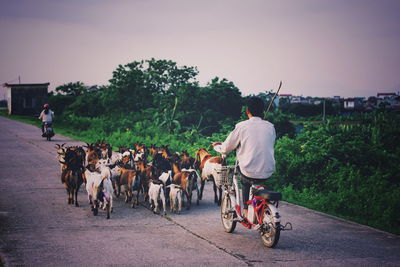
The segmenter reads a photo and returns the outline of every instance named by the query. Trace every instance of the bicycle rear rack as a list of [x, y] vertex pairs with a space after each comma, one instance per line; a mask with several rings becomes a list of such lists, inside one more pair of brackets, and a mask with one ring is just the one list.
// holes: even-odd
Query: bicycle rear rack
[[293, 230], [292, 224], [289, 222], [288, 222], [283, 226], [284, 225], [279, 225], [279, 229], [282, 231]]
[[269, 222], [271, 223], [268, 223], [268, 227], [276, 229], [280, 229], [278, 230], [283, 231], [293, 230], [292, 224], [289, 222], [288, 222], [284, 225], [280, 225], [276, 227], [273, 223]]

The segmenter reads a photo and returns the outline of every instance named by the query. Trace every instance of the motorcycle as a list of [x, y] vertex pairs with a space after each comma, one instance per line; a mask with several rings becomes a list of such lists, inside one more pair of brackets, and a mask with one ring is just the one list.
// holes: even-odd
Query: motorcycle
[[42, 137], [44, 137], [48, 140], [46, 141], [51, 141], [51, 139], [55, 134], [51, 123], [49, 123], [45, 122], [44, 127], [44, 134], [43, 132]]

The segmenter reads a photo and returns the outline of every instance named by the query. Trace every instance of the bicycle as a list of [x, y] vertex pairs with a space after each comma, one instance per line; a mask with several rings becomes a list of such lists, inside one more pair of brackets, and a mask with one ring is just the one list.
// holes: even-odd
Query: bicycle
[[269, 190], [263, 185], [257, 185], [252, 182], [248, 204], [248, 214], [246, 219], [241, 213], [241, 207], [238, 180], [238, 163], [236, 162], [235, 166], [223, 166], [215, 170], [217, 174], [215, 178], [217, 185], [223, 187], [223, 195], [221, 203], [221, 220], [225, 232], [232, 233], [235, 229], [238, 222], [250, 230], [252, 228], [260, 232], [262, 243], [267, 247], [272, 248], [276, 246], [280, 238], [280, 232], [286, 230], [292, 230], [292, 226], [289, 221], [283, 226], [281, 222], [278, 205], [282, 197], [281, 193]]

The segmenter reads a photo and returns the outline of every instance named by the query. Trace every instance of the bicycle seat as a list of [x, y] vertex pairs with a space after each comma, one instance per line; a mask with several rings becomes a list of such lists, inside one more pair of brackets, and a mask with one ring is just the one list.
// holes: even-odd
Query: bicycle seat
[[267, 199], [273, 201], [278, 201], [282, 199], [282, 195], [281, 193], [270, 190], [268, 190], [264, 188], [259, 188], [254, 191], [254, 196], [255, 196]]

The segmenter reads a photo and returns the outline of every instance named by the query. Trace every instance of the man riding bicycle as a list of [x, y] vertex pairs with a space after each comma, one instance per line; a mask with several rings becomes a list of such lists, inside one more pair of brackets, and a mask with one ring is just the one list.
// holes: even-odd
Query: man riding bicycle
[[247, 103], [246, 113], [249, 119], [236, 124], [235, 129], [231, 132], [227, 138], [222, 144], [218, 142], [212, 144], [213, 146], [220, 145], [220, 153], [227, 154], [236, 149], [237, 151], [236, 155], [238, 162], [239, 173], [241, 174], [243, 205], [244, 209], [244, 217], [247, 218], [248, 204], [249, 195], [251, 184], [250, 182], [259, 183], [270, 177], [275, 170], [274, 146], [276, 135], [275, 129], [273, 124], [267, 121], [262, 119], [264, 108], [264, 102], [259, 97], [251, 97]]

